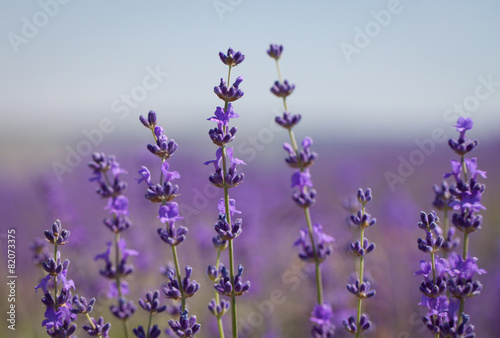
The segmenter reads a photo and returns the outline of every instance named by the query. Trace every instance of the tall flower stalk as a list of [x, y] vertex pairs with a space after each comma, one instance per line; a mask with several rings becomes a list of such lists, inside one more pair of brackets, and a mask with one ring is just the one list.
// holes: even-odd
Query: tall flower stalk
[[101, 259], [105, 262], [105, 267], [99, 271], [101, 275], [111, 280], [108, 295], [111, 298], [118, 298], [118, 303], [109, 307], [112, 314], [123, 322], [124, 337], [128, 338], [128, 320], [137, 309], [132, 300], [127, 300], [125, 296], [130, 293], [128, 282], [124, 279], [134, 271], [133, 266], [127, 262], [128, 258], [132, 256], [136, 256], [138, 252], [127, 248], [127, 244], [125, 238], [121, 236], [131, 225], [128, 208], [129, 203], [128, 198], [123, 194], [128, 184], [120, 179], [120, 175], [127, 172], [122, 169], [114, 156], [108, 156], [103, 153], [93, 153], [92, 160], [88, 165], [93, 171], [94, 176], [89, 179], [98, 183], [97, 194], [107, 201], [106, 209], [110, 215], [104, 219], [103, 223], [113, 234], [113, 241], [107, 242], [107, 250], [95, 257], [95, 261]]
[[[479, 177], [486, 178], [486, 172], [478, 169], [476, 158], [469, 159], [465, 156], [477, 146], [478, 141], [465, 138], [466, 131], [472, 129], [473, 121], [469, 118], [460, 117], [455, 127], [459, 134], [458, 140], [450, 139], [449, 146], [460, 157], [459, 161], [451, 160], [452, 171], [445, 174], [443, 178], [454, 177], [455, 183], [449, 186], [445, 181], [440, 187], [434, 186], [436, 195], [433, 204], [437, 209], [444, 210], [444, 230], [439, 227], [439, 219], [434, 211], [427, 215], [423, 212], [418, 226], [426, 231], [426, 238], [418, 240], [419, 249], [424, 252], [432, 254], [430, 261], [420, 261], [421, 270], [414, 273], [425, 277], [420, 287], [422, 298], [420, 305], [428, 307], [428, 314], [423, 317], [423, 321], [435, 337], [475, 337], [474, 327], [470, 322], [470, 316], [464, 312], [466, 299], [479, 295], [482, 289], [481, 282], [472, 279], [476, 273], [481, 274], [486, 272], [477, 266], [477, 258], [470, 255], [469, 250], [469, 235], [481, 228], [482, 216], [477, 213], [486, 208], [480, 203], [485, 186], [477, 181]], [[459, 240], [453, 237], [457, 230], [463, 233], [461, 255], [452, 251], [459, 245]], [[439, 258], [436, 253], [443, 249], [445, 258]], [[448, 216], [449, 211], [454, 211], [449, 225]]]
[[[219, 214], [218, 220], [215, 225], [215, 229], [218, 235], [213, 241], [218, 252], [216, 267], [209, 266], [209, 275], [214, 282], [218, 282], [214, 287], [218, 294], [230, 297], [230, 304], [232, 328], [232, 337], [238, 337], [236, 297], [250, 290], [250, 281], [242, 282], [243, 265], [239, 265], [236, 273], [234, 253], [234, 240], [242, 233], [242, 219], [237, 219], [233, 222], [232, 217], [236, 211], [235, 207], [236, 201], [229, 198], [229, 189], [238, 185], [242, 182], [244, 175], [237, 172], [237, 166], [245, 163], [234, 156], [232, 147], [227, 145], [234, 140], [237, 131], [236, 127], [229, 127], [229, 120], [239, 116], [234, 111], [232, 103], [245, 95], [239, 87], [244, 77], [237, 77], [231, 86], [231, 74], [232, 68], [242, 63], [245, 57], [241, 52], [236, 52], [229, 47], [227, 55], [220, 51], [219, 56], [223, 64], [228, 66], [227, 80], [221, 79], [219, 86], [214, 87], [214, 92], [224, 103], [224, 107], [217, 107], [213, 117], [208, 118], [209, 121], [217, 122], [217, 126], [209, 131], [209, 135], [213, 143], [218, 147], [214, 160], [205, 162], [205, 165], [214, 164], [215, 173], [208, 178], [211, 184], [223, 190], [223, 197], [218, 204]], [[220, 337], [223, 337], [221, 317], [229, 305], [216, 297], [209, 304], [210, 311], [217, 317]], [[220, 252], [224, 250], [224, 241], [227, 241], [227, 246], [229, 262], [229, 272], [224, 266], [218, 267]]]
[[366, 315], [362, 313], [362, 304], [363, 300], [375, 296], [376, 291], [371, 289], [371, 283], [364, 278], [364, 259], [366, 255], [372, 252], [375, 248], [375, 244], [369, 242], [365, 235], [365, 230], [376, 223], [376, 219], [371, 217], [371, 215], [366, 213], [366, 206], [372, 199], [372, 192], [369, 188], [364, 191], [359, 188], [357, 195], [358, 201], [362, 204], [362, 209], [355, 215], [351, 215], [350, 220], [360, 231], [360, 238], [357, 242], [352, 242], [349, 246], [352, 254], [359, 258], [359, 264], [358, 279], [352, 284], [347, 284], [348, 291], [357, 297], [357, 308], [356, 317], [352, 316], [343, 322], [345, 329], [357, 338], [371, 327], [371, 323]]
[[75, 283], [68, 278], [68, 269], [70, 262], [67, 258], [64, 262], [61, 262], [61, 253], [59, 250], [59, 246], [65, 245], [68, 241], [70, 234], [69, 230], [63, 229], [60, 221], [56, 220], [50, 229], [44, 232], [46, 240], [54, 246], [54, 257], [48, 257], [41, 264], [42, 268], [47, 274], [35, 288], [36, 292], [40, 287], [45, 294], [42, 298], [42, 302], [46, 307], [45, 318], [41, 324], [46, 328], [48, 336], [55, 337], [71, 337], [77, 328], [75, 323], [77, 319], [77, 315], [85, 315], [90, 325], [83, 325], [83, 329], [91, 336], [95, 336], [103, 338], [107, 338], [111, 325], [108, 323], [104, 323], [104, 319], [101, 317], [97, 320], [89, 316], [95, 303], [95, 297], [88, 301], [83, 297], [72, 296], [71, 289], [75, 290]]
[[307, 229], [301, 229], [299, 238], [294, 245], [301, 247], [302, 251], [299, 256], [303, 261], [315, 263], [316, 293], [316, 307], [312, 314], [311, 320], [314, 324], [313, 335], [320, 337], [333, 335], [333, 325], [330, 321], [331, 308], [329, 304], [323, 302], [323, 289], [320, 265], [332, 251], [330, 243], [334, 241], [333, 237], [326, 235], [319, 224], [313, 224], [311, 217], [310, 208], [315, 202], [316, 193], [314, 189], [309, 169], [313, 164], [318, 155], [310, 150], [313, 143], [311, 137], [305, 137], [301, 143], [302, 148], [300, 150], [292, 129], [301, 121], [301, 114], [291, 114], [288, 109], [287, 98], [294, 90], [296, 86], [282, 79], [279, 63], [283, 50], [283, 46], [272, 44], [267, 52], [269, 56], [275, 60], [279, 80], [274, 83], [270, 90], [274, 95], [282, 99], [284, 110], [283, 115], [275, 117], [275, 122], [288, 131], [291, 144], [285, 142], [283, 146], [288, 155], [285, 160], [289, 166], [295, 170], [292, 176], [292, 183], [291, 187], [295, 189], [292, 196], [297, 206], [303, 209], [307, 226]]
[[[157, 233], [163, 242], [170, 246], [175, 267], [175, 271], [169, 268], [166, 272], [168, 283], [163, 289], [164, 296], [169, 299], [180, 301], [180, 320], [170, 320], [169, 324], [174, 333], [179, 337], [192, 337], [198, 332], [201, 326], [196, 320], [196, 316], [189, 316], [187, 308], [187, 299], [193, 296], [198, 290], [200, 286], [197, 282], [191, 279], [192, 269], [189, 265], [184, 268], [184, 278], [182, 275], [177, 246], [184, 242], [188, 233], [188, 228], [181, 226], [177, 228], [175, 223], [183, 218], [179, 213], [179, 205], [172, 200], [178, 196], [179, 187], [172, 181], [181, 177], [177, 171], [169, 171], [170, 166], [167, 160], [174, 154], [178, 147], [173, 139], [168, 139], [163, 128], [157, 124], [157, 116], [154, 111], [150, 111], [147, 117], [140, 116], [141, 123], [152, 132], [154, 143], [148, 144], [147, 149], [154, 155], [160, 159], [160, 175], [158, 183], [154, 184], [152, 180], [152, 176], [148, 168], [143, 165], [139, 171], [140, 176], [138, 183], [144, 182], [148, 186], [145, 198], [154, 203], [160, 204], [158, 217], [161, 223], [165, 223], [165, 228], [158, 228]], [[152, 294], [149, 298], [154, 302]], [[149, 330], [146, 334], [152, 334]]]

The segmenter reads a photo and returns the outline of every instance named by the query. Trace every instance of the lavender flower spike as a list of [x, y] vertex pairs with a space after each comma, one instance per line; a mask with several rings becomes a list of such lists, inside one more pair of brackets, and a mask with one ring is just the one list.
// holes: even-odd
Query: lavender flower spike
[[[150, 152], [160, 158], [159, 168], [161, 173], [159, 179], [155, 182], [148, 168], [143, 165], [139, 171], [139, 183], [143, 182], [147, 184], [145, 198], [154, 203], [159, 203], [157, 219], [165, 226], [157, 229], [158, 235], [163, 242], [170, 246], [175, 267], [175, 271], [169, 268], [165, 271], [168, 282], [161, 290], [168, 299], [181, 300], [180, 313], [185, 313], [187, 307], [186, 302], [187, 298], [191, 297], [196, 293], [200, 286], [195, 280], [191, 281], [192, 268], [186, 265], [184, 278], [182, 278], [177, 248], [181, 244], [185, 242], [188, 234], [188, 228], [183, 226], [176, 226], [177, 222], [183, 219], [179, 211], [179, 204], [173, 200], [178, 196], [179, 187], [172, 182], [180, 177], [179, 173], [170, 169], [170, 164], [167, 160], [173, 155], [178, 148], [177, 144], [165, 135], [165, 130], [158, 123], [158, 118], [155, 112], [150, 111], [147, 119], [141, 115], [139, 120], [145, 127], [151, 130], [156, 144], [150, 144], [146, 147]], [[139, 299], [139, 305], [150, 314], [149, 324], [146, 330], [141, 326], [134, 329], [134, 334], [138, 337], [158, 337], [161, 332], [157, 325], [151, 326], [151, 319], [154, 314], [166, 311], [168, 307], [159, 305], [159, 291], [146, 293], [146, 300]], [[178, 322], [170, 321], [177, 324], [171, 327], [178, 336], [187, 337], [193, 336], [200, 328], [199, 324], [186, 326], [182, 315]], [[237, 90], [230, 95], [237, 95]], [[223, 90], [227, 95], [227, 87]]]

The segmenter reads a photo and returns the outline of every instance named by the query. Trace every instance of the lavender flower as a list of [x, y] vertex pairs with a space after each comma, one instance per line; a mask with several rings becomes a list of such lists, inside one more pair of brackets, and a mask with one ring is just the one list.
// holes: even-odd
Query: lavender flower
[[[154, 184], [150, 170], [143, 165], [139, 171], [140, 176], [137, 180], [139, 184], [143, 182], [148, 186], [144, 197], [153, 203], [160, 203], [157, 217], [166, 227], [156, 229], [160, 239], [171, 247], [173, 259], [175, 263], [175, 271], [169, 268], [165, 272], [168, 282], [162, 290], [166, 297], [181, 302], [180, 313], [184, 313], [186, 309], [186, 299], [193, 296], [198, 290], [200, 286], [196, 281], [191, 281], [192, 270], [191, 266], [186, 266], [184, 279], [181, 275], [177, 247], [185, 241], [188, 234], [188, 228], [183, 226], [176, 227], [176, 223], [184, 218], [179, 213], [178, 203], [173, 201], [178, 195], [179, 188], [173, 181], [181, 177], [177, 171], [171, 171], [168, 159], [174, 154], [178, 147], [174, 140], [170, 139], [164, 134], [165, 130], [157, 124], [157, 116], [154, 111], [150, 111], [147, 118], [140, 116], [141, 123], [152, 132], [156, 144], [147, 145], [148, 150], [161, 159], [159, 183]], [[140, 306], [151, 314], [147, 331], [141, 326], [133, 330], [137, 337], [149, 336], [156, 337], [161, 333], [156, 326], [150, 327], [152, 315], [167, 310], [166, 306], [159, 307], [158, 290], [154, 293], [146, 293], [146, 300], [139, 300]], [[194, 335], [200, 327], [198, 323], [197, 330], [191, 330], [190, 336]], [[231, 95], [237, 95], [238, 90], [234, 92], [230, 91]], [[227, 87], [224, 92], [228, 94]]]
[[359, 258], [359, 277], [354, 283], [346, 285], [347, 290], [352, 294], [357, 297], [357, 312], [356, 317], [352, 316], [343, 321], [344, 328], [349, 332], [353, 334], [357, 337], [362, 333], [366, 331], [372, 326], [366, 314], [362, 314], [362, 302], [364, 299], [371, 298], [376, 294], [376, 290], [371, 290], [371, 283], [364, 279], [364, 259], [366, 255], [372, 252], [375, 248], [375, 244], [368, 241], [364, 234], [365, 229], [371, 227], [376, 223], [376, 219], [371, 217], [371, 215], [366, 213], [366, 206], [372, 199], [372, 190], [369, 188], [365, 190], [358, 189], [357, 194], [357, 199], [361, 206], [361, 210], [358, 211], [356, 215], [351, 215], [350, 219], [353, 225], [360, 230], [360, 240], [350, 243], [349, 246], [352, 254]]
[[[67, 244], [70, 234], [68, 230], [63, 229], [60, 221], [56, 220], [52, 225], [51, 229], [44, 232], [47, 241], [54, 246], [55, 257], [46, 259], [41, 265], [44, 270], [47, 274], [35, 288], [35, 293], [41, 288], [44, 294], [41, 300], [46, 307], [45, 318], [42, 322], [42, 326], [44, 326], [48, 335], [52, 337], [69, 337], [73, 335], [77, 328], [75, 322], [78, 314], [82, 314], [86, 316], [92, 326], [83, 325], [83, 329], [87, 331], [91, 336], [107, 337], [111, 326], [109, 323], [104, 324], [102, 316], [97, 322], [89, 316], [93, 309], [95, 302], [95, 297], [88, 301], [83, 297], [71, 296], [71, 289], [75, 290], [75, 283], [68, 278], [68, 268], [70, 264], [69, 260], [61, 261], [61, 252], [57, 250], [59, 245]], [[53, 286], [53, 293], [48, 289]]]
[[186, 338], [193, 337], [199, 330], [201, 326], [200, 324], [196, 322], [196, 316], [188, 316], [188, 311], [184, 311], [181, 315], [179, 321], [169, 320], [168, 324], [176, 335], [182, 338]]
[[[215, 172], [209, 176], [209, 182], [213, 185], [224, 190], [224, 196], [219, 205], [219, 216], [215, 228], [218, 236], [214, 241], [214, 247], [217, 252], [216, 266], [209, 266], [207, 271], [210, 279], [214, 282], [218, 281], [224, 284], [215, 284], [215, 298], [209, 303], [209, 309], [216, 318], [220, 335], [223, 336], [223, 327], [221, 318], [227, 309], [228, 303], [222, 303], [219, 299], [219, 294], [231, 297], [232, 336], [237, 338], [238, 334], [236, 312], [236, 303], [235, 296], [240, 295], [250, 288], [250, 282], [242, 283], [241, 278], [242, 266], [235, 275], [233, 242], [242, 232], [242, 220], [230, 221], [234, 211], [235, 201], [230, 199], [228, 190], [242, 183], [245, 174], [237, 172], [237, 165], [246, 165], [243, 161], [234, 156], [233, 149], [227, 145], [234, 140], [237, 129], [228, 125], [230, 120], [238, 117], [231, 103], [241, 98], [245, 94], [239, 87], [244, 78], [239, 76], [231, 87], [227, 88], [226, 83], [230, 84], [231, 71], [233, 67], [241, 63], [244, 59], [244, 55], [240, 52], [236, 52], [230, 47], [226, 56], [223, 52], [219, 53], [221, 61], [229, 67], [227, 82], [222, 78], [219, 86], [214, 88], [214, 92], [224, 103], [224, 107], [217, 107], [214, 113], [208, 120], [217, 123], [217, 127], [209, 130], [210, 139], [217, 147], [214, 160], [206, 161], [205, 165], [213, 164]], [[229, 253], [229, 272], [225, 267], [220, 270], [225, 272], [220, 277], [220, 281], [218, 275], [221, 252], [225, 250], [227, 245]]]
[[[295, 85], [291, 84], [286, 80], [282, 80], [279, 64], [279, 60], [282, 55], [283, 49], [282, 45], [271, 44], [267, 52], [269, 56], [275, 59], [279, 80], [274, 83], [270, 90], [276, 96], [283, 99], [284, 110], [283, 115], [275, 117], [275, 122], [283, 128], [288, 130], [290, 138], [290, 143], [284, 143], [283, 146], [288, 155], [285, 160], [288, 165], [296, 170], [292, 175], [292, 182], [291, 186], [294, 190], [292, 193], [292, 198], [297, 206], [303, 209], [307, 225], [307, 229], [301, 229], [299, 239], [293, 244], [300, 247], [299, 258], [307, 262], [311, 262], [315, 264], [316, 275], [317, 306], [323, 306], [323, 290], [320, 265], [332, 251], [330, 244], [334, 238], [324, 233], [320, 224], [313, 225], [310, 213], [310, 207], [316, 202], [316, 194], [309, 169], [317, 158], [317, 154], [310, 149], [314, 141], [309, 137], [305, 137], [301, 143], [302, 148], [299, 150], [295, 136], [292, 129], [301, 121], [301, 115], [297, 114], [296, 115], [289, 113], [286, 98], [294, 92]], [[318, 337], [330, 337], [333, 333], [333, 325], [328, 323], [318, 324], [311, 319], [313, 323], [313, 336]]]
[[[128, 301], [124, 296], [128, 293], [128, 283], [123, 279], [133, 272], [133, 266], [127, 262], [128, 257], [138, 255], [137, 251], [126, 249], [126, 242], [125, 238], [121, 238], [121, 234], [125, 232], [131, 225], [128, 208], [129, 204], [128, 198], [124, 194], [127, 187], [127, 183], [120, 179], [120, 175], [127, 172], [119, 165], [114, 156], [108, 156], [103, 153], [92, 153], [92, 160], [88, 165], [93, 171], [94, 176], [90, 178], [90, 181], [95, 181], [98, 185], [97, 194], [108, 200], [105, 210], [108, 210], [110, 216], [104, 219], [103, 223], [114, 235], [114, 242], [107, 242], [107, 250], [103, 253], [96, 256], [95, 260], [102, 259], [105, 263], [105, 267], [100, 270], [100, 274], [105, 277], [112, 280], [109, 287], [108, 295], [114, 298], [118, 298], [118, 305], [112, 305], [110, 308], [111, 313], [116, 317], [123, 320], [123, 326], [125, 337], [128, 337], [127, 320], [135, 311], [135, 306], [132, 301]], [[101, 334], [106, 334], [107, 331], [105, 326], [99, 328], [95, 322], [91, 325], [91, 332], [96, 335]], [[116, 253], [112, 259], [110, 255], [112, 248], [113, 245]]]

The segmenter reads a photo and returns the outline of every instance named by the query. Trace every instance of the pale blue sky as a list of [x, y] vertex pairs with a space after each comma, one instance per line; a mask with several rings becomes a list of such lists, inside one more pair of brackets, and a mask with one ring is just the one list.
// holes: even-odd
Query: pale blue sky
[[[414, 139], [420, 135], [428, 136], [433, 128], [452, 125], [442, 115], [455, 104], [468, 104], [479, 131], [491, 136], [496, 135], [500, 120], [500, 2], [494, 0], [480, 1], [459, 0], [435, 1], [414, 0], [388, 1], [349, 1], [179, 0], [131, 1], [59, 0], [57, 10], [53, 5], [57, 0], [25, 1], [2, 1], [0, 14], [1, 108], [5, 123], [0, 128], [1, 140], [4, 145], [14, 138], [21, 143], [31, 135], [62, 149], [63, 133], [78, 140], [83, 129], [97, 127], [103, 118], [110, 118], [116, 127], [113, 137], [137, 132], [137, 115], [154, 109], [173, 126], [206, 136], [206, 119], [220, 102], [211, 90], [227, 72], [216, 54], [230, 46], [246, 54], [246, 61], [235, 69], [235, 76], [243, 75], [245, 80], [241, 86], [246, 96], [234, 104], [241, 117], [239, 130], [250, 132], [267, 124], [280, 108], [280, 101], [268, 92], [277, 75], [273, 61], [264, 53], [271, 42], [285, 45], [281, 66], [284, 76], [298, 87], [289, 100], [289, 109], [303, 115], [303, 128], [307, 132], [341, 136], [370, 136]], [[122, 95], [131, 93], [136, 86], [141, 86], [148, 70], [157, 68], [168, 75], [157, 85], [149, 79], [150, 88], [124, 118]], [[354, 46], [358, 27], [362, 31], [372, 28], [370, 41], [348, 62], [341, 49], [342, 42]], [[393, 12], [383, 25], [376, 23], [373, 11], [380, 13], [392, 8]], [[40, 26], [37, 32], [26, 38], [27, 23], [36, 24]], [[42, 4], [52, 4], [49, 8], [53, 17], [43, 14]], [[226, 12], [218, 14], [215, 5], [225, 3]], [[476, 89], [489, 78], [493, 85]], [[26, 40], [17, 44], [10, 41], [20, 37]]]

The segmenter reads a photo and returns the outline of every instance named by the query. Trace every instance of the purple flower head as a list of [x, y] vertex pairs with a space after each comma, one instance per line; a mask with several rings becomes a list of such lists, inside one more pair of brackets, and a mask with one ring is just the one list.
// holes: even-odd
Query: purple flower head
[[[435, 260], [436, 274], [436, 278], [444, 279], [449, 271], [449, 264], [447, 260], [436, 256]], [[420, 260], [420, 269], [413, 274], [420, 275], [424, 276], [425, 280], [428, 281], [433, 279], [432, 272], [432, 265], [430, 261]]]
[[50, 243], [56, 245], [62, 245], [66, 244], [70, 235], [70, 231], [67, 230], [62, 228], [62, 225], [60, 220], [56, 220], [52, 225], [51, 229], [49, 230], [45, 230], [44, 233], [46, 240]]
[[459, 117], [457, 121], [457, 125], [455, 126], [457, 131], [460, 133], [460, 138], [463, 139], [465, 138], [465, 133], [467, 130], [471, 130], [473, 126], [473, 122], [471, 118], [469, 118]]
[[242, 265], [239, 265], [237, 274], [234, 277], [234, 279], [231, 283], [231, 279], [229, 275], [229, 271], [223, 266], [220, 271], [221, 275], [219, 282], [219, 284], [215, 284], [214, 287], [217, 293], [228, 296], [232, 296], [233, 292], [236, 296], [240, 296], [246, 292], [248, 292], [250, 288], [250, 281], [242, 282], [242, 274], [244, 269]]
[[164, 176], [165, 180], [165, 181], [169, 182], [174, 179], [178, 179], [181, 177], [179, 173], [176, 171], [168, 171], [169, 167], [169, 163], [166, 161], [162, 163], [161, 170]]
[[155, 112], [151, 110], [148, 114], [148, 118], [147, 119], [141, 115], [139, 118], [141, 123], [147, 128], [150, 129], [154, 129], [154, 128], [156, 125], [157, 120], [157, 116]]
[[225, 214], [221, 213], [218, 218], [218, 220], [215, 224], [214, 228], [218, 235], [221, 240], [227, 241], [235, 238], [239, 236], [242, 232], [242, 220], [243, 219], [239, 218], [234, 221], [232, 225], [229, 225]]
[[311, 321], [317, 324], [322, 325], [329, 323], [332, 320], [333, 316], [333, 312], [330, 304], [326, 303], [323, 304], [314, 306], [314, 309], [311, 314], [310, 321]]
[[218, 305], [214, 298], [209, 303], [208, 308], [211, 313], [218, 318], [220, 318], [226, 313], [230, 306], [229, 302], [221, 298]]
[[334, 242], [334, 238], [324, 233], [320, 224], [313, 224], [313, 232], [315, 239], [316, 252], [314, 252], [313, 248], [309, 242], [309, 237], [307, 229], [301, 229], [299, 238], [294, 242], [293, 246], [300, 246], [302, 250], [299, 254], [299, 258], [307, 262], [322, 262], [332, 253], [332, 249], [330, 243]]
[[463, 232], [470, 233], [481, 229], [481, 226], [483, 218], [481, 214], [474, 214], [473, 210], [474, 211], [478, 211], [473, 209], [470, 211], [465, 211], [459, 214], [455, 213], [452, 217], [452, 222], [455, 227], [459, 230]]
[[118, 247], [121, 252], [121, 261], [125, 263], [129, 256], [137, 256], [138, 254], [139, 253], [135, 250], [126, 248], [127, 244], [125, 238], [121, 238], [118, 242]]
[[349, 317], [348, 320], [344, 320], [343, 323], [345, 329], [349, 332], [353, 334], [360, 333], [362, 333], [366, 331], [371, 327], [371, 323], [368, 318], [365, 314], [364, 314], [360, 316], [359, 327], [357, 325], [357, 321], [355, 317], [353, 316]]
[[144, 181], [145, 182], [150, 186], [151, 184], [151, 176], [150, 172], [148, 168], [144, 166], [141, 166], [141, 170], [140, 168], [139, 173], [141, 176], [139, 179], [135, 179], [138, 181], [138, 185], [139, 184]]
[[311, 314], [310, 321], [314, 323], [314, 325], [312, 329], [312, 333], [313, 337], [323, 338], [324, 337], [333, 337], [334, 329], [335, 328], [331, 321], [333, 317], [333, 312], [331, 308], [330, 304], [325, 303], [323, 304], [315, 306], [313, 311]]
[[299, 170], [295, 171], [295, 172], [292, 176], [291, 180], [292, 182], [291, 187], [299, 187], [303, 191], [306, 186], [310, 187], [314, 187], [312, 182], [310, 173], [308, 169], [306, 169], [303, 173]]
[[267, 50], [267, 54], [271, 57], [277, 60], [280, 58], [283, 51], [283, 46], [281, 45], [275, 44], [271, 44], [269, 50]]
[[155, 126], [153, 130], [154, 136], [155, 134], [156, 144], [148, 144], [147, 149], [153, 154], [165, 160], [169, 158], [174, 154], [178, 147], [178, 146], [173, 139], [169, 140], [165, 134], [164, 136], [164, 129], [160, 126]]
[[214, 166], [216, 172], [221, 171], [220, 163], [222, 158], [222, 149], [220, 148], [218, 148], [216, 152], [216, 158], [217, 159], [204, 162], [204, 165], [208, 165], [212, 163]]
[[93, 310], [96, 300], [97, 299], [93, 298], [89, 301], [87, 301], [87, 299], [83, 297], [78, 297], [78, 295], [75, 295], [72, 300], [72, 304], [76, 307], [71, 309], [71, 312], [75, 314], [90, 314]]
[[477, 158], [467, 159], [466, 157], [465, 162], [467, 167], [471, 175], [471, 179], [476, 181], [477, 180], [477, 176], [479, 175], [485, 179], [487, 178], [486, 173], [486, 172], [477, 168]]
[[462, 167], [461, 163], [455, 160], [451, 160], [452, 171], [450, 173], [446, 173], [444, 174], [444, 178], [447, 178], [451, 176], [454, 176], [456, 181], [458, 182], [461, 181], [460, 176]]
[[159, 234], [160, 239], [171, 246], [176, 246], [182, 243], [186, 238], [188, 232], [187, 228], [182, 226], [177, 229], [176, 230], [175, 224], [171, 224], [167, 229], [158, 228], [157, 230], [158, 236]]
[[275, 122], [279, 125], [286, 129], [290, 129], [300, 122], [301, 118], [301, 114], [296, 114], [294, 115], [290, 113], [285, 111], [282, 116], [276, 116], [275, 118]]
[[227, 148], [226, 152], [228, 157], [229, 157], [230, 163], [230, 167], [229, 171], [231, 171], [235, 172], [236, 170], [236, 166], [242, 164], [242, 165], [246, 165], [247, 164], [243, 161], [233, 156], [233, 147], [229, 147], [231, 148]]
[[460, 134], [458, 140], [450, 139], [448, 143], [454, 152], [462, 156], [473, 150], [477, 146], [478, 142], [477, 140], [473, 140], [465, 139], [465, 132], [472, 129], [473, 123], [470, 118], [459, 117], [457, 122], [456, 129]]
[[222, 100], [226, 102], [232, 102], [237, 100], [243, 96], [244, 92], [240, 89], [239, 90], [239, 86], [243, 80], [243, 76], [239, 76], [229, 90], [226, 85], [226, 82], [221, 77], [221, 81], [219, 86], [215, 86], [214, 89], [214, 93]]
[[166, 310], [167, 306], [166, 305], [160, 306], [159, 293], [158, 289], [153, 292], [150, 292], [146, 293], [145, 299], [139, 299], [139, 305], [146, 311], [152, 314], [160, 313]]
[[174, 222], [184, 218], [179, 215], [179, 211], [178, 204], [175, 202], [169, 202], [164, 205], [161, 206], [159, 210], [159, 216], [156, 218], [159, 218], [162, 223], [167, 223], [171, 226]]
[[89, 325], [83, 325], [82, 328], [86, 331], [89, 336], [99, 336], [103, 338], [108, 338], [109, 336], [109, 331], [111, 327], [111, 323], [104, 323], [104, 321], [103, 317], [99, 317], [98, 321], [97, 319], [91, 318], [92, 322], [94, 325], [93, 326]]
[[278, 81], [275, 82], [273, 86], [270, 90], [272, 93], [278, 97], [285, 98], [289, 96], [294, 90], [295, 89], [295, 85], [291, 84], [286, 80], [284, 80], [283, 84]]
[[47, 307], [45, 314], [45, 318], [42, 322], [42, 326], [46, 327], [49, 336], [56, 337], [71, 337], [76, 330], [77, 326], [72, 322], [76, 321], [77, 316], [71, 313], [70, 308], [62, 305], [56, 313], [53, 307]]
[[[300, 169], [306, 168], [312, 166], [318, 155], [314, 152], [312, 152], [310, 148], [314, 141], [309, 137], [305, 137], [302, 143], [302, 148], [296, 152], [291, 145], [285, 142], [282, 147], [288, 152], [289, 156], [285, 160], [290, 167], [295, 168], [302, 168]], [[297, 159], [297, 152], [299, 157]]]
[[[236, 210], [236, 201], [233, 199], [229, 199], [229, 207], [230, 215], [232, 218], [235, 213], [241, 214], [241, 211]], [[221, 198], [218, 203], [218, 209], [220, 214], [226, 214], [225, 203], [225, 202], [224, 198]]]
[[95, 256], [94, 260], [103, 259], [106, 263], [107, 264], [111, 264], [110, 258], [112, 245], [112, 242], [108, 242], [106, 243], [107, 247], [107, 250], [104, 252]]
[[196, 322], [196, 316], [188, 316], [188, 312], [186, 309], [181, 315], [179, 321], [169, 320], [168, 323], [171, 328], [176, 335], [181, 338], [189, 338], [194, 336], [199, 330], [201, 326], [200, 324]]
[[134, 304], [133, 301], [129, 301], [123, 298], [119, 298], [119, 304], [117, 305], [111, 305], [110, 310], [115, 317], [122, 320], [127, 319], [132, 316], [135, 312], [137, 308]]
[[231, 103], [229, 103], [228, 106], [227, 111], [224, 111], [224, 109], [220, 107], [217, 107], [215, 113], [214, 111], [214, 116], [211, 117], [206, 120], [213, 121], [217, 123], [218, 123], [219, 128], [222, 129], [222, 126], [227, 126], [229, 123], [229, 119], [234, 118], [238, 118], [239, 116], [236, 112], [235, 114], [233, 107]]
[[450, 210], [451, 208], [449, 205], [453, 198], [452, 194], [450, 192], [448, 184], [446, 181], [442, 181], [441, 186], [439, 186], [435, 184], [433, 188], [435, 194], [435, 198], [432, 204], [435, 208], [442, 211], [446, 210]]
[[117, 216], [121, 216], [121, 215], [125, 216], [129, 214], [128, 208], [129, 204], [128, 198], [123, 195], [120, 195], [113, 198], [109, 199], [108, 204], [105, 208], [105, 209], [110, 211], [108, 212]]
[[235, 53], [235, 51], [231, 48], [229, 48], [226, 56], [223, 52], [219, 52], [219, 56], [222, 62], [226, 65], [232, 67], [236, 66], [242, 62], [245, 58], [245, 56], [239, 51]]
[[157, 323], [150, 328], [148, 335], [140, 324], [137, 328], [132, 329], [134, 334], [137, 338], [148, 338], [146, 337], [152, 338], [156, 338], [160, 336], [161, 334], [161, 330], [159, 329]]
[[480, 275], [486, 273], [485, 269], [480, 269], [477, 264], [478, 258], [474, 257], [469, 257], [465, 260], [463, 260], [462, 256], [455, 253], [452, 253], [448, 259], [450, 264], [450, 268], [449, 272], [450, 276], [455, 277], [466, 279], [471, 279], [476, 273]]

